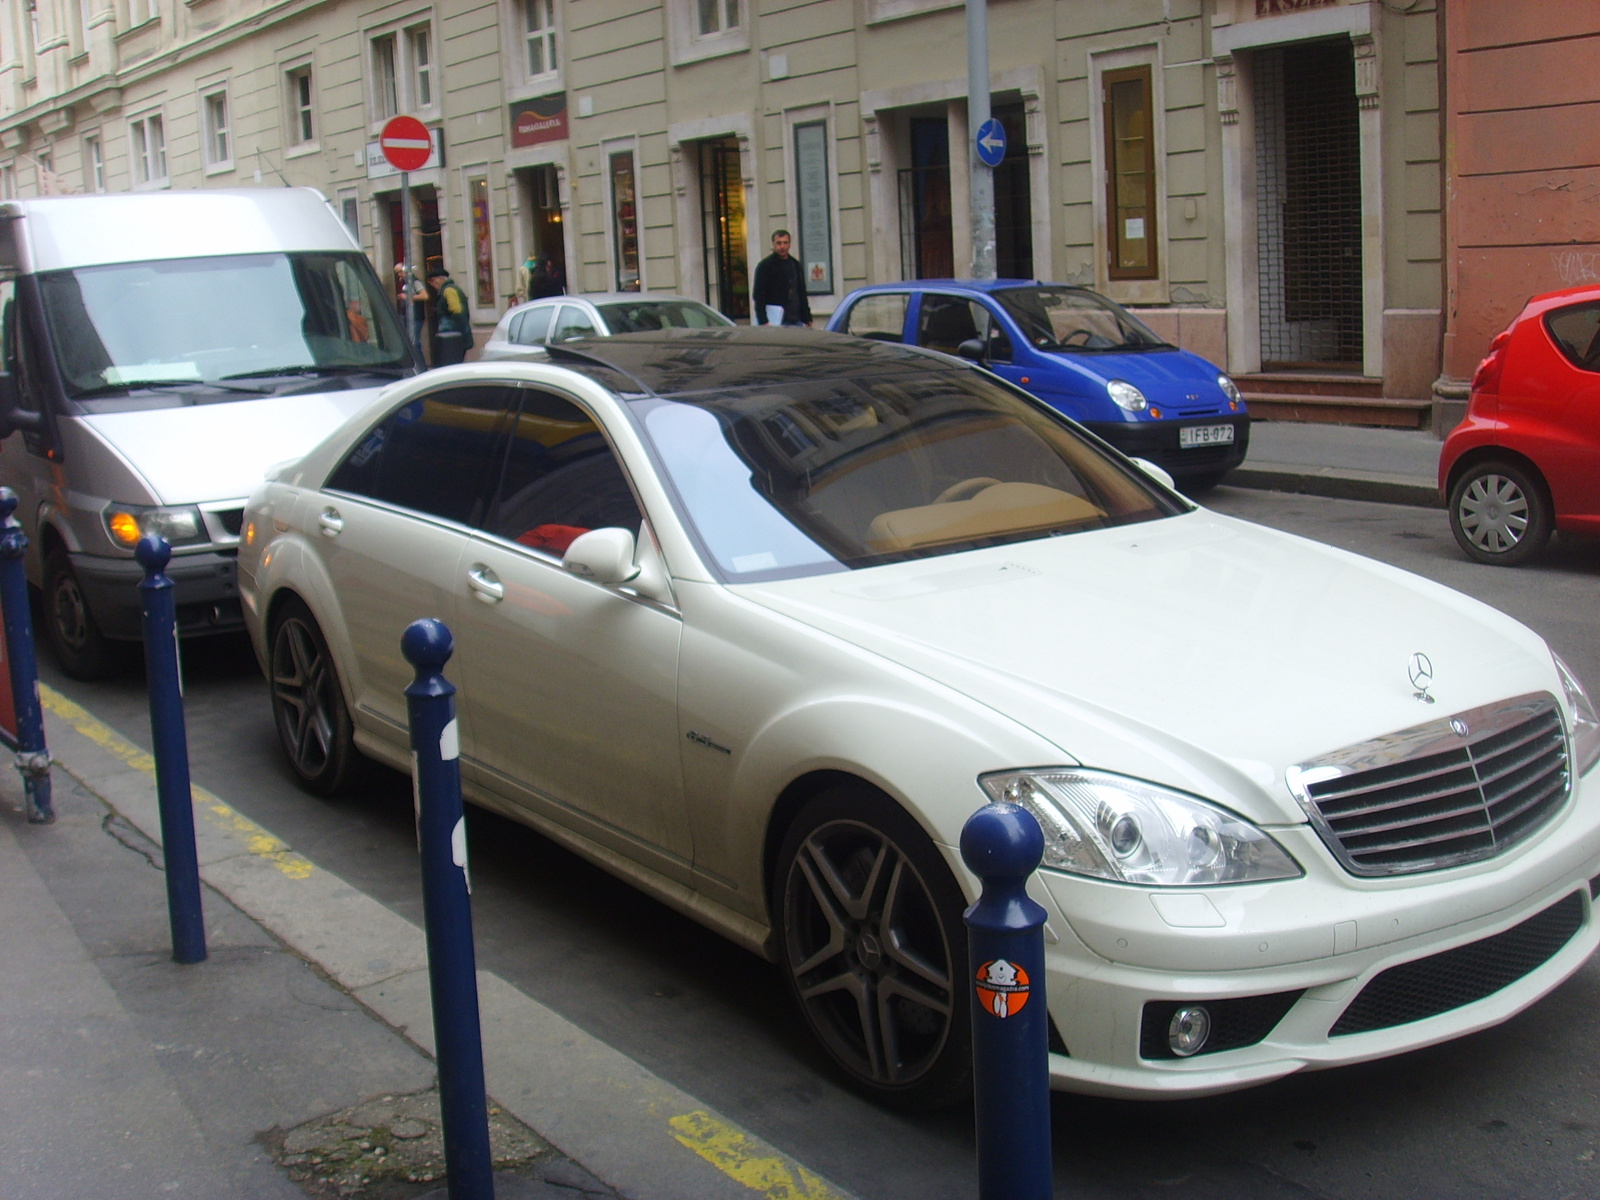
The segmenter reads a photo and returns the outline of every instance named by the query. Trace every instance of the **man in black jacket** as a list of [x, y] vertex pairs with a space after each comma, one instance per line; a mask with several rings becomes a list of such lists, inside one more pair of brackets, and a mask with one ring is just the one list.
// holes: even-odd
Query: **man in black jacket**
[[[755, 324], [776, 324], [808, 327], [813, 321], [807, 298], [803, 269], [800, 263], [790, 256], [791, 236], [787, 230], [779, 229], [772, 236], [773, 252], [758, 264], [755, 274], [752, 296]], [[781, 308], [781, 316], [774, 311]]]

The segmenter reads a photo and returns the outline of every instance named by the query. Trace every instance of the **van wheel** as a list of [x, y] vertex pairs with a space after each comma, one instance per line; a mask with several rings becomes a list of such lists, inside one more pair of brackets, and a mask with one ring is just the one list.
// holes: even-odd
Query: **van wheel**
[[299, 785], [314, 794], [331, 797], [348, 791], [364, 771], [366, 761], [354, 745], [352, 724], [333, 659], [315, 618], [304, 603], [294, 596], [284, 601], [274, 619], [269, 640], [271, 702], [280, 744]]
[[1491, 460], [1476, 464], [1463, 474], [1452, 489], [1449, 502], [1449, 515], [1452, 532], [1459, 546], [1470, 557], [1481, 563], [1506, 566], [1518, 565], [1540, 552], [1549, 540], [1553, 526], [1552, 506], [1542, 480], [1535, 474], [1512, 462]]
[[45, 557], [43, 576], [43, 600], [45, 631], [56, 661], [66, 675], [79, 681], [93, 681], [105, 678], [111, 671], [114, 664], [113, 648], [100, 631], [64, 548], [56, 545]]
[[953, 1103], [971, 1091], [971, 1037], [963, 897], [946, 865], [917, 823], [881, 793], [863, 784], [846, 784], [821, 793], [801, 810], [786, 836], [778, 860], [773, 899], [780, 963], [789, 994], [819, 1041], [856, 1090], [883, 1105], [905, 1110], [925, 1110]]

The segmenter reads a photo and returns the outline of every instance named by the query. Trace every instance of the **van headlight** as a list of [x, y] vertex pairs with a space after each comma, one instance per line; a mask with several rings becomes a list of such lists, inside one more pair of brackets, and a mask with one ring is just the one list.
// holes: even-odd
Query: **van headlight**
[[1572, 711], [1572, 732], [1575, 774], [1581, 776], [1600, 760], [1600, 718], [1592, 701], [1570, 667], [1552, 651], [1552, 656], [1568, 703]]
[[1045, 839], [1044, 865], [1056, 870], [1129, 884], [1166, 887], [1189, 887], [1298, 878], [1303, 872], [1287, 852], [1259, 828], [1220, 807], [1149, 782], [1095, 770], [1061, 767], [990, 773], [979, 777], [978, 783], [993, 800], [1019, 804], [1039, 820]]
[[200, 511], [193, 507], [146, 507], [123, 505], [109, 505], [104, 512], [104, 521], [112, 542], [119, 547], [132, 550], [145, 534], [159, 534], [173, 546], [202, 543], [209, 540]]
[[1106, 385], [1109, 396], [1118, 406], [1129, 412], [1143, 412], [1149, 408], [1148, 400], [1136, 386], [1121, 380], [1111, 380]]

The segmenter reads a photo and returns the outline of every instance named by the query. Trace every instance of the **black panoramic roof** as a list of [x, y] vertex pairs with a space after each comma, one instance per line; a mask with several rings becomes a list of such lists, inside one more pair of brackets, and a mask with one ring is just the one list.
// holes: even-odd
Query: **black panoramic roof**
[[950, 367], [917, 350], [890, 343], [859, 339], [812, 329], [738, 326], [702, 329], [672, 329], [564, 342], [548, 346], [549, 361], [587, 375], [618, 394], [651, 393], [662, 396], [777, 385], [787, 382], [845, 376], [852, 378], [919, 375]]

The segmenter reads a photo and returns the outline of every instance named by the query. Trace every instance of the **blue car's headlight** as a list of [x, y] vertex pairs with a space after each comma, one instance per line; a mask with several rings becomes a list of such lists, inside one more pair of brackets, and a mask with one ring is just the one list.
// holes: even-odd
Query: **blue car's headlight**
[[1134, 413], [1146, 411], [1149, 406], [1148, 400], [1138, 388], [1131, 384], [1121, 380], [1111, 380], [1106, 384], [1109, 397], [1122, 409]]
[[1297, 863], [1270, 836], [1243, 818], [1197, 798], [1149, 782], [1095, 770], [1063, 767], [997, 772], [980, 776], [978, 783], [991, 798], [1026, 807], [1039, 821], [1045, 836], [1044, 867], [1124, 883], [1148, 886], [1189, 887], [1295, 878], [1303, 874]]
[[1217, 376], [1217, 384], [1231, 404], [1238, 405], [1244, 405], [1244, 397], [1236, 385], [1225, 372]]

